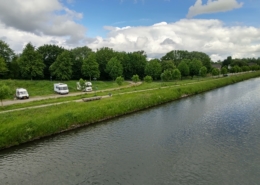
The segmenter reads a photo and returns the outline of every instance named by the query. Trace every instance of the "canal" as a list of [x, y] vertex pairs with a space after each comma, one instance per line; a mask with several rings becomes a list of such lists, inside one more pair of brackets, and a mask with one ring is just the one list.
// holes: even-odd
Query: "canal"
[[39, 185], [62, 184], [66, 185], [87, 184], [103, 184], [142, 185], [146, 184], [153, 185], [163, 184], [186, 185], [243, 185], [248, 184], [252, 185], [260, 183], [260, 78], [256, 78], [176, 101], [136, 113], [75, 130], [52, 137], [46, 138], [16, 147], [0, 151], [0, 185]]

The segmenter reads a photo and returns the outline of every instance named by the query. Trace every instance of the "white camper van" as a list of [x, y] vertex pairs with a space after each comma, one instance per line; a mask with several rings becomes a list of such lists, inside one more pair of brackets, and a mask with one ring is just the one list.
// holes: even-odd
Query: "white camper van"
[[81, 87], [79, 82], [77, 82], [77, 90], [80, 90], [88, 92], [92, 91], [92, 83], [90, 82], [85, 82], [85, 87], [83, 90], [82, 87]]
[[16, 90], [16, 94], [15, 95], [17, 99], [29, 99], [29, 95], [26, 89], [22, 88], [17, 88]]
[[59, 94], [68, 94], [69, 92], [69, 90], [67, 84], [61, 83], [55, 83], [54, 86], [54, 91]]

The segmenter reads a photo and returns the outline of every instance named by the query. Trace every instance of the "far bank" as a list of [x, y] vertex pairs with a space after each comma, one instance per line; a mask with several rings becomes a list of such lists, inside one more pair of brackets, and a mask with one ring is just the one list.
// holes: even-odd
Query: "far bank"
[[166, 88], [159, 88], [155, 90], [142, 92], [138, 92], [130, 94], [126, 94], [114, 95], [109, 98], [91, 102], [74, 102], [58, 105], [30, 110], [25, 110], [17, 112], [6, 113], [1, 115], [0, 132], [1, 133], [0, 140], [0, 149], [5, 148], [55, 134], [79, 127], [98, 122], [118, 116], [141, 110], [184, 97], [221, 87], [248, 79], [260, 76], [260, 71], [239, 75], [222, 78], [218, 78], [210, 81], [197, 81], [193, 84], [182, 85], [178, 86], [173, 86]]

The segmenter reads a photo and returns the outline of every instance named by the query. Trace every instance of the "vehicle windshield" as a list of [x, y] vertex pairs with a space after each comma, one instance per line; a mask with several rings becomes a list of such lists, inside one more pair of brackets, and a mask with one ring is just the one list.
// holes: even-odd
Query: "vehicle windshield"
[[60, 87], [60, 90], [67, 90], [69, 88], [65, 87]]

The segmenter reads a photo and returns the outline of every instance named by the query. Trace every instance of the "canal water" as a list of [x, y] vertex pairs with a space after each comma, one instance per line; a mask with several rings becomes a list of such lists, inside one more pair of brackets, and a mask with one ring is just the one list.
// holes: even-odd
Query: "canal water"
[[256, 78], [176, 101], [143, 111], [58, 135], [9, 149], [0, 151], [0, 185], [40, 185], [61, 184], [65, 185], [88, 184], [103, 184], [142, 185], [146, 184], [153, 185], [163, 184], [184, 185], [254, 185], [260, 184], [260, 78]]

